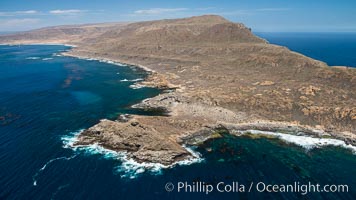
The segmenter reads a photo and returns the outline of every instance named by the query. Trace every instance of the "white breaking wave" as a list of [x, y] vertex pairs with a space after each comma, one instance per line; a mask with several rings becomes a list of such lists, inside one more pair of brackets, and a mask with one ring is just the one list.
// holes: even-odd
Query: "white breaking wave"
[[179, 165], [189, 165], [202, 162], [204, 159], [202, 158], [200, 153], [195, 151], [191, 148], [184, 146], [183, 146], [187, 151], [191, 153], [192, 157], [191, 155], [188, 159], [176, 162], [170, 165], [165, 165], [158, 163], [146, 163], [148, 162], [139, 163], [132, 159], [133, 158], [128, 158], [126, 153], [122, 154], [121, 157], [122, 164], [120, 166], [116, 167], [117, 172], [120, 173], [124, 172], [121, 176], [121, 177], [128, 178], [132, 179], [137, 177], [138, 175], [147, 171], [156, 175], [158, 175], [162, 174], [162, 169], [172, 168], [173, 167]]
[[118, 152], [111, 150], [106, 149], [101, 146], [97, 144], [78, 146], [72, 146], [77, 140], [77, 136], [84, 130], [80, 130], [67, 136], [62, 137], [63, 142], [65, 148], [70, 148], [76, 151], [77, 150], [81, 151], [87, 154], [100, 154], [109, 159], [116, 159], [121, 161], [121, 164], [114, 169], [118, 172], [122, 178], [132, 178], [130, 179], [136, 178], [140, 174], [147, 172], [157, 175], [162, 174], [162, 169], [165, 169], [173, 167], [177, 165], [188, 165], [201, 162], [204, 160], [199, 152], [194, 151], [194, 149], [184, 146], [183, 146], [187, 151], [191, 153], [191, 157], [185, 160], [179, 161], [170, 165], [165, 165], [158, 163], [149, 163], [145, 162], [141, 163], [137, 162], [133, 159], [128, 157], [127, 152], [123, 151], [122, 152]]
[[41, 58], [39, 57], [28, 57], [25, 59], [30, 60], [36, 60]]
[[45, 170], [48, 165], [55, 161], [60, 160], [69, 160], [76, 157], [78, 155], [72, 155], [74, 156], [66, 157], [60, 157], [52, 159], [45, 163], [36, 173], [33, 177], [33, 186], [37, 186], [37, 176], [44, 170]]
[[[127, 152], [118, 152], [106, 149], [101, 146], [97, 144], [88, 145], [82, 146], [72, 146], [78, 140], [77, 137], [83, 130], [78, 130], [80, 131], [74, 132], [69, 135], [62, 137], [62, 140], [65, 148], [70, 148], [74, 150], [78, 150], [83, 152], [87, 154], [100, 154], [109, 159], [116, 159], [121, 161], [121, 164], [115, 168], [116, 171], [121, 177], [130, 178], [132, 179], [137, 177], [141, 174], [146, 172], [151, 173], [157, 175], [162, 174], [162, 169], [171, 168], [178, 165], [189, 165], [202, 162], [204, 160], [199, 152], [195, 151], [192, 147], [183, 146], [192, 156], [185, 160], [179, 161], [170, 165], [165, 165], [158, 163], [148, 163], [146, 162], [140, 163], [129, 157], [128, 156]], [[264, 131], [254, 130], [247, 130], [245, 131], [240, 131], [243, 135], [248, 133], [252, 134], [272, 136], [288, 143], [291, 143], [302, 147], [308, 150], [315, 148], [320, 148], [326, 146], [336, 146], [345, 148], [350, 150], [356, 155], [356, 147], [351, 145], [347, 145], [344, 141], [336, 139], [322, 138], [316, 138], [308, 136], [300, 135], [294, 135], [275, 132]], [[53, 159], [46, 163], [40, 170], [41, 171], [45, 169], [47, 165], [55, 160], [60, 159], [65, 159], [65, 157], [61, 157], [59, 158]], [[36, 182], [34, 178], [34, 185], [36, 185]]]
[[63, 57], [63, 55], [59, 53], [53, 53], [52, 56], [61, 57]]
[[52, 60], [54, 58], [44, 58], [41, 60], [45, 61], [48, 60]]
[[[178, 165], [189, 165], [202, 162], [204, 160], [199, 152], [195, 151], [192, 147], [183, 146], [192, 156], [185, 160], [179, 161], [170, 165], [165, 165], [158, 163], [148, 163], [146, 162], [140, 163], [131, 158], [129, 158], [127, 152], [118, 152], [106, 149], [101, 146], [97, 144], [88, 145], [82, 146], [72, 146], [77, 140], [78, 142], [77, 136], [84, 130], [78, 130], [80, 131], [74, 132], [69, 135], [62, 137], [62, 140], [65, 148], [70, 148], [76, 151], [77, 150], [81, 151], [87, 154], [100, 154], [109, 159], [115, 159], [120, 160], [121, 164], [115, 168], [116, 172], [122, 177], [132, 179], [137, 177], [141, 174], [146, 172], [158, 175], [162, 174], [162, 169], [171, 168]], [[356, 147], [351, 145], [347, 145], [344, 141], [336, 139], [322, 138], [315, 138], [310, 136], [298, 135], [294, 135], [275, 132], [262, 131], [256, 130], [247, 130], [245, 131], [240, 131], [243, 135], [248, 133], [252, 134], [272, 136], [288, 143], [294, 144], [302, 147], [308, 150], [315, 148], [320, 148], [326, 146], [336, 146], [345, 148], [350, 150], [356, 155]], [[54, 161], [50, 161], [40, 169], [42, 170], [45, 169], [46, 165]]]
[[72, 148], [72, 149], [74, 148], [73, 144], [77, 141], [78, 141], [77, 137], [80, 133], [84, 131], [84, 129], [81, 129], [75, 132], [71, 132], [69, 135], [63, 136], [61, 138], [61, 139], [64, 145], [62, 146], [65, 148]]
[[133, 89], [138, 89], [146, 87], [147, 86], [143, 85], [135, 83], [135, 84], [130, 85], [129, 87]]
[[80, 59], [82, 59], [92, 61], [97, 61], [101, 62], [115, 65], [125, 67], [129, 65], [127, 65], [122, 63], [116, 62], [109, 60], [105, 59], [89, 58], [84, 58], [80, 57]]
[[346, 144], [344, 141], [336, 139], [324, 138], [317, 138], [309, 136], [301, 135], [294, 135], [275, 132], [264, 131], [254, 130], [248, 130], [244, 131], [239, 131], [244, 134], [248, 133], [258, 135], [264, 135], [273, 136], [284, 141], [288, 143], [291, 143], [302, 147], [308, 150], [315, 148], [320, 148], [326, 146], [336, 146], [344, 148], [351, 150], [355, 155], [356, 153], [356, 147], [350, 144]]
[[134, 82], [141, 81], [144, 79], [140, 78], [136, 78], [138, 79], [127, 80], [129, 79], [123, 79], [119, 81], [121, 82]]

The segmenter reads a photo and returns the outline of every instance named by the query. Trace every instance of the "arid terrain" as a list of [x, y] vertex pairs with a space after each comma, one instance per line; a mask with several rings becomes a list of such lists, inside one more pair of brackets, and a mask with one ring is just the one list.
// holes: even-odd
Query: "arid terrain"
[[104, 120], [85, 131], [79, 136], [77, 145], [97, 143], [109, 149], [128, 152], [130, 156], [140, 162], [155, 162], [167, 165], [191, 156], [182, 146], [191, 135], [196, 135], [200, 138], [218, 137], [216, 129], [235, 130], [283, 130], [291, 133], [300, 131], [322, 137], [327, 136], [341, 139], [356, 146], [356, 70], [348, 67], [329, 67], [324, 63], [291, 51], [285, 47], [270, 44], [265, 40], [254, 35], [250, 29], [239, 23], [233, 23], [219, 16], [207, 15], [189, 18], [129, 23], [119, 23], [50, 27], [12, 35], [0, 36], [0, 44], [60, 43], [77, 46], [65, 55], [88, 58], [105, 59], [140, 66], [150, 71], [147, 79], [140, 84], [168, 90], [156, 97], [144, 101], [135, 107], [163, 109], [169, 111], [169, 116], [120, 116], [117, 121]]

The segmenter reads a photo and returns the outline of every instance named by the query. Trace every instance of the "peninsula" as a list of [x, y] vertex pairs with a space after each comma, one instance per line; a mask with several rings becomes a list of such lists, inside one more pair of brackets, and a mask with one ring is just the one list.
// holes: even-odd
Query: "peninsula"
[[341, 139], [350, 144], [356, 145], [356, 70], [348, 67], [330, 67], [320, 61], [312, 59], [281, 46], [270, 44], [265, 40], [254, 35], [249, 28], [240, 23], [231, 22], [219, 16], [205, 15], [189, 18], [127, 23], [113, 23], [49, 27], [0, 37], [0, 44], [32, 44], [36, 43], [55, 44], [67, 44], [76, 46], [64, 55], [86, 58], [103, 59], [142, 67], [149, 72], [148, 78], [139, 84], [164, 89], [165, 92], [153, 98], [145, 100], [134, 107], [165, 110], [169, 116], [120, 115], [116, 121], [104, 119], [94, 126], [81, 133], [75, 145], [87, 145], [96, 143], [108, 149], [127, 152], [129, 157], [139, 162], [152, 162], [167, 165], [189, 158], [191, 154], [182, 145], [187, 143], [195, 144], [212, 137], [219, 137], [219, 129], [235, 134], [239, 131], [252, 129], [293, 133], [301, 132], [319, 137], [329, 137]]

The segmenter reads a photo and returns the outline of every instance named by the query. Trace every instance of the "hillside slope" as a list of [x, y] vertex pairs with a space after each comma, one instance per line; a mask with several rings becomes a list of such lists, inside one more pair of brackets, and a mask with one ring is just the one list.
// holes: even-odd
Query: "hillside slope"
[[[343, 67], [329, 67], [324, 63], [291, 51], [287, 48], [271, 44], [253, 34], [250, 29], [239, 23], [233, 23], [219, 16], [209, 15], [196, 17], [168, 20], [162, 20], [123, 24], [106, 24], [79, 26], [45, 28], [20, 34], [0, 37], [0, 43], [31, 43], [35, 42], [48, 43], [65, 43], [77, 45], [69, 54], [76, 56], [102, 58], [148, 67], [156, 72], [151, 75], [145, 84], [163, 87], [174, 87], [178, 88], [171, 96], [183, 96], [187, 103], [216, 108], [223, 108], [240, 116], [225, 122], [234, 123], [265, 121], [280, 121], [317, 127], [337, 135], [342, 135], [355, 141], [356, 115], [356, 73], [354, 69]], [[222, 122], [225, 120], [220, 118], [215, 121]], [[173, 112], [176, 108], [169, 107]], [[154, 124], [154, 120], [148, 123]]]

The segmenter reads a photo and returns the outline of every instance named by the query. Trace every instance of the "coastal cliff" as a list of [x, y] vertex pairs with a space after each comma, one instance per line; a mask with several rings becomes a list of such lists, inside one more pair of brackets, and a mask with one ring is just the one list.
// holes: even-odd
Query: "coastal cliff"
[[129, 156], [140, 162], [156, 162], [166, 165], [171, 164], [191, 156], [181, 145], [185, 143], [185, 139], [194, 134], [203, 139], [218, 136], [216, 130], [223, 128], [230, 132], [236, 130], [286, 130], [290, 132], [300, 131], [320, 137], [329, 136], [342, 139], [351, 144], [356, 144], [356, 73], [355, 69], [344, 67], [329, 67], [324, 63], [307, 57], [283, 47], [270, 44], [263, 39], [255, 36], [250, 29], [239, 23], [233, 23], [219, 16], [209, 15], [181, 19], [163, 20], [133, 23], [120, 23], [74, 26], [53, 27], [7, 36], [0, 36], [0, 43], [15, 44], [46, 43], [63, 43], [77, 46], [65, 55], [88, 58], [105, 59], [140, 66], [150, 71], [147, 79], [140, 84], [164, 89], [168, 92], [147, 100], [135, 106], [142, 108], [157, 108], [166, 110], [170, 116], [143, 116], [133, 115], [124, 120], [120, 116], [117, 121], [104, 120], [80, 134], [75, 145], [84, 145], [97, 143], [108, 149], [128, 152]]

